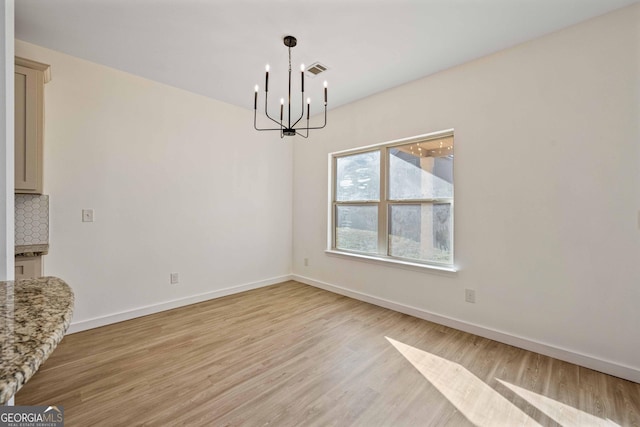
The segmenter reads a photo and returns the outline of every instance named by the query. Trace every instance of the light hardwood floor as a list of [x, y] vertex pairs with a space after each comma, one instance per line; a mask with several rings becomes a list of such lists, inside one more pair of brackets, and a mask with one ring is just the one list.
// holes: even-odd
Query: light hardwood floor
[[640, 384], [634, 383], [321, 290], [292, 281], [66, 336], [58, 348], [15, 398], [18, 405], [63, 405], [67, 426], [181, 425], [314, 426], [412, 426], [521, 425], [568, 426], [607, 425], [640, 426]]

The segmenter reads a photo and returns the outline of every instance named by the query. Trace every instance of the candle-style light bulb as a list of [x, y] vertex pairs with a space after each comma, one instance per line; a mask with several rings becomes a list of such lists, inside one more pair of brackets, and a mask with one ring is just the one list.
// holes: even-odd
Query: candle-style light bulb
[[259, 88], [258, 85], [255, 85], [254, 102], [254, 110], [257, 110], [257, 102], [258, 92]]
[[327, 85], [328, 87], [327, 81], [324, 81], [324, 102], [326, 107], [327, 101]]
[[269, 69], [270, 69], [269, 65], [267, 64], [265, 68], [266, 69], [265, 86], [265, 92], [268, 92], [269, 73]]
[[304, 64], [301, 64], [300, 69], [303, 73], [305, 69], [305, 68]]
[[309, 120], [310, 114], [310, 102], [311, 102], [310, 98], [307, 98], [307, 120]]

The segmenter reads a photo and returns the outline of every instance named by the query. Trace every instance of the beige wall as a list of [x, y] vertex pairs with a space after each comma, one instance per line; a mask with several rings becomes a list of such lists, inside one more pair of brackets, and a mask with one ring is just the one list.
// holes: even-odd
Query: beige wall
[[[294, 273], [303, 280], [427, 317], [431, 316], [463, 328], [564, 357], [640, 381], [640, 341], [638, 337], [640, 289], [640, 133], [638, 125], [640, 114], [640, 5], [636, 5], [550, 35], [379, 94], [330, 112], [329, 124], [317, 143], [294, 145]], [[455, 128], [455, 256], [459, 272], [451, 274], [410, 270], [327, 255], [327, 153], [441, 130]], [[476, 289], [477, 304], [464, 303], [464, 288]]]
[[[61, 277], [71, 285], [77, 295], [72, 331], [280, 280], [289, 276], [291, 265], [291, 144], [283, 144], [277, 136], [259, 134], [252, 129], [252, 112], [103, 66], [17, 40], [15, 54], [51, 65], [52, 81], [45, 86], [45, 193], [50, 195], [50, 253], [44, 258], [45, 274]], [[81, 223], [81, 211], [86, 208], [95, 209], [95, 223]], [[180, 284], [170, 285], [170, 272], [179, 272]]]

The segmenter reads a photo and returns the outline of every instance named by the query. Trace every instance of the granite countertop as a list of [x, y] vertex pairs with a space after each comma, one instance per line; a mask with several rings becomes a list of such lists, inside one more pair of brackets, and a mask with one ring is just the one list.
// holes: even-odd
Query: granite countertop
[[0, 404], [7, 402], [33, 375], [61, 341], [71, 321], [74, 303], [74, 296], [70, 287], [61, 279], [53, 277], [42, 277], [44, 278], [19, 280], [15, 282], [0, 282]]

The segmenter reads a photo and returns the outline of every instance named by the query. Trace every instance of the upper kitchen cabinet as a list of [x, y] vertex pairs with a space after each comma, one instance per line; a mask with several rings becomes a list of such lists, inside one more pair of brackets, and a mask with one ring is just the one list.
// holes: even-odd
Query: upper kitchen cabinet
[[44, 109], [44, 84], [50, 80], [50, 66], [23, 58], [15, 57], [15, 193], [42, 194], [43, 190], [43, 151]]

